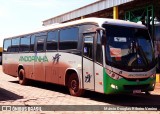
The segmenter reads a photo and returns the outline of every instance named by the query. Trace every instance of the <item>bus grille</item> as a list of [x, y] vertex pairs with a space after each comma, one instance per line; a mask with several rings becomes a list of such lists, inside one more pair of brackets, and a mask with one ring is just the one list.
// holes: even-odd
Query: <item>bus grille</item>
[[149, 84], [144, 84], [146, 85], [124, 85], [124, 89], [129, 90], [143, 90], [148, 88], [149, 86]]
[[134, 78], [136, 79], [132, 78], [131, 79], [127, 78], [124, 78], [128, 81], [134, 81], [139, 80], [140, 81], [144, 81], [148, 79], [150, 78], [138, 78], [140, 79]]

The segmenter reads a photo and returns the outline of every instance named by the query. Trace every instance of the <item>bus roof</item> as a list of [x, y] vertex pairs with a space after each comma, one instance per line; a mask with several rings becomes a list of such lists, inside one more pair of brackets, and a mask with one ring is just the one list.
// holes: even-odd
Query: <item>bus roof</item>
[[24, 36], [29, 34], [36, 33], [48, 30], [60, 28], [67, 27], [75, 25], [83, 24], [88, 23], [94, 23], [98, 25], [100, 28], [102, 25], [103, 24], [109, 24], [114, 25], [125, 26], [130, 27], [145, 28], [143, 29], [147, 28], [143, 25], [132, 22], [130, 22], [122, 20], [114, 19], [104, 18], [100, 18], [90, 17], [92, 18], [87, 18], [83, 19], [70, 22], [64, 23], [56, 23], [51, 25], [45, 26], [42, 27], [42, 28], [34, 30], [35, 31], [23, 33], [16, 35], [12, 36], [8, 36], [7, 38], [11, 38], [20, 36]]

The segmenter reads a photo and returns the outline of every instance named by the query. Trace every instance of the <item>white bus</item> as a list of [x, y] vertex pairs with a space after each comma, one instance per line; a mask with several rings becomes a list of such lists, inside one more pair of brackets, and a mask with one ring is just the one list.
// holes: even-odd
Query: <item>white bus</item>
[[32, 32], [11, 37], [4, 39], [3, 48], [3, 72], [12, 76], [19, 78], [19, 83], [23, 85], [26, 84], [29, 79], [34, 80], [51, 83], [63, 85], [68, 87], [71, 95], [76, 96], [81, 96], [85, 90], [89, 90], [98, 92], [106, 94], [123, 93], [133, 93], [146, 92], [153, 91], [155, 86], [156, 63], [154, 54], [153, 45], [147, 29], [145, 26], [130, 22], [119, 20], [96, 18], [88, 18], [84, 19], [71, 22], [59, 24], [52, 26], [44, 27], [43, 29]]
[[160, 23], [158, 24], [156, 24], [154, 25], [155, 29], [154, 27], [155, 32], [154, 30], [154, 35], [155, 43], [154, 41], [155, 45], [155, 55], [157, 58], [157, 63], [158, 61], [157, 68], [157, 72], [160, 73]]

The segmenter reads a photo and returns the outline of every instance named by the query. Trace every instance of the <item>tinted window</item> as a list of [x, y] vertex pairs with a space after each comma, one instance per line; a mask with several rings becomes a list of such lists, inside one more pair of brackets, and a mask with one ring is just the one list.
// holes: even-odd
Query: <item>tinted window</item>
[[32, 34], [31, 39], [30, 43], [31, 41], [30, 46], [30, 51], [34, 51], [35, 38], [35, 35], [33, 35]]
[[89, 57], [89, 58], [93, 59], [93, 37], [91, 36], [86, 36], [84, 39], [84, 56]]
[[19, 52], [19, 48], [20, 38], [16, 38], [12, 39], [12, 41], [11, 52]]
[[77, 49], [78, 35], [78, 28], [67, 28], [69, 29], [64, 29], [60, 31], [60, 39], [59, 48], [60, 50], [73, 49]]
[[26, 36], [22, 38], [21, 37], [20, 47], [20, 51], [23, 52], [28, 52], [30, 49], [30, 36]]
[[106, 43], [105, 47], [106, 53], [106, 62], [113, 65], [114, 67], [118, 68], [122, 68], [129, 71], [129, 70], [132, 71], [132, 69], [148, 69], [153, 68], [155, 60], [154, 53], [151, 40], [149, 35], [147, 29], [143, 29], [130, 27], [119, 26], [111, 25], [104, 25], [105, 28], [107, 32], [106, 33]]
[[159, 41], [160, 41], [160, 25], [156, 25], [155, 28], [155, 39]]
[[49, 33], [48, 31], [47, 45], [47, 50], [57, 50], [58, 34], [58, 31], [50, 31]]
[[44, 44], [46, 36], [39, 36], [41, 37], [36, 37], [38, 38], [37, 41], [37, 51], [44, 51]]
[[4, 43], [3, 52], [10, 52], [11, 46], [11, 40], [4, 40]]

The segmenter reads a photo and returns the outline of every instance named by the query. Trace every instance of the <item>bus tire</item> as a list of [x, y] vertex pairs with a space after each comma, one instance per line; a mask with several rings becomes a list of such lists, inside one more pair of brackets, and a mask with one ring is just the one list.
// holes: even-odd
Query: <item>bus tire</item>
[[77, 96], [78, 97], [83, 95], [84, 94], [84, 90], [79, 88], [79, 82], [78, 77], [76, 73], [72, 73], [69, 77], [68, 83], [68, 87], [69, 91], [72, 96]]
[[24, 69], [20, 69], [18, 74], [19, 84], [24, 85], [28, 84], [27, 83], [27, 79], [25, 77], [25, 73]]

